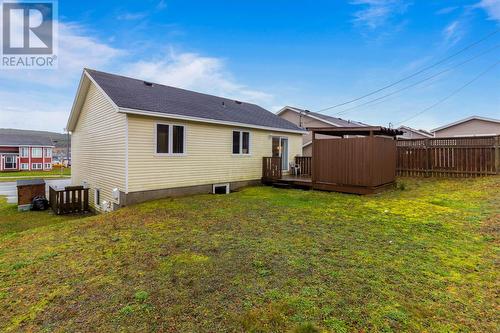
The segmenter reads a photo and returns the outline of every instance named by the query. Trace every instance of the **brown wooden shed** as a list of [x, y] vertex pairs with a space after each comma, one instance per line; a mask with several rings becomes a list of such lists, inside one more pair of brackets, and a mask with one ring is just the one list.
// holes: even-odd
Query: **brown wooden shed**
[[[319, 128], [309, 128], [312, 132], [313, 147], [311, 180], [313, 188], [318, 189], [364, 194], [375, 192], [394, 183], [396, 176], [396, 143], [395, 138], [402, 131], [378, 126], [369, 127]], [[326, 138], [318, 139], [316, 135], [323, 135], [335, 137], [330, 139]]]

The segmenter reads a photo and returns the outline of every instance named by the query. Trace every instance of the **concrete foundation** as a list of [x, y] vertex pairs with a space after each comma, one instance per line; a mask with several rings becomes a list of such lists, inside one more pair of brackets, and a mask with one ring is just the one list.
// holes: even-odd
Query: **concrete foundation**
[[[120, 206], [126, 206], [138, 203], [169, 197], [174, 197], [198, 194], [207, 194], [212, 193], [212, 188], [213, 184], [207, 184], [201, 185], [194, 186], [173, 188], [153, 190], [141, 191], [126, 193], [120, 191]], [[229, 182], [231, 191], [243, 188], [243, 187], [260, 185], [261, 183], [260, 179], [255, 180], [242, 181], [234, 182]]]

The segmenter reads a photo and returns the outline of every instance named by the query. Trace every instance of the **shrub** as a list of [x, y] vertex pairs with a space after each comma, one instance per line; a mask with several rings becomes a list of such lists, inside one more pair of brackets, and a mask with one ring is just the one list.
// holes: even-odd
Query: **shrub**
[[134, 297], [137, 302], [144, 303], [149, 297], [149, 293], [145, 291], [139, 291], [135, 293]]
[[306, 323], [299, 326], [294, 330], [294, 333], [320, 333], [320, 330], [316, 327], [310, 323]]
[[399, 181], [398, 181], [396, 185], [396, 189], [402, 191], [406, 190], [407, 186], [405, 182]]

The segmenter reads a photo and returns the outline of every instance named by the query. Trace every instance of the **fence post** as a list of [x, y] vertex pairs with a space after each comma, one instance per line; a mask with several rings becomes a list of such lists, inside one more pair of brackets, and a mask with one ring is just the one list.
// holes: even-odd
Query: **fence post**
[[430, 177], [431, 176], [431, 172], [430, 149], [430, 142], [429, 138], [425, 138], [427, 139], [424, 139], [425, 150], [426, 160], [426, 170], [425, 175], [426, 177]]
[[495, 139], [495, 146], [494, 144], [495, 150], [495, 170], [496, 174], [499, 174], [500, 172], [500, 135], [498, 135]]

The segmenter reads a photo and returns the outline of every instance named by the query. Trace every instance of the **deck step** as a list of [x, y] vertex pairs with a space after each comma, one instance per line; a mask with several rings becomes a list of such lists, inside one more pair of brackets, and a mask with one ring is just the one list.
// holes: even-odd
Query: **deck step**
[[288, 183], [276, 182], [272, 184], [273, 187], [280, 188], [291, 188], [292, 186], [292, 185]]

